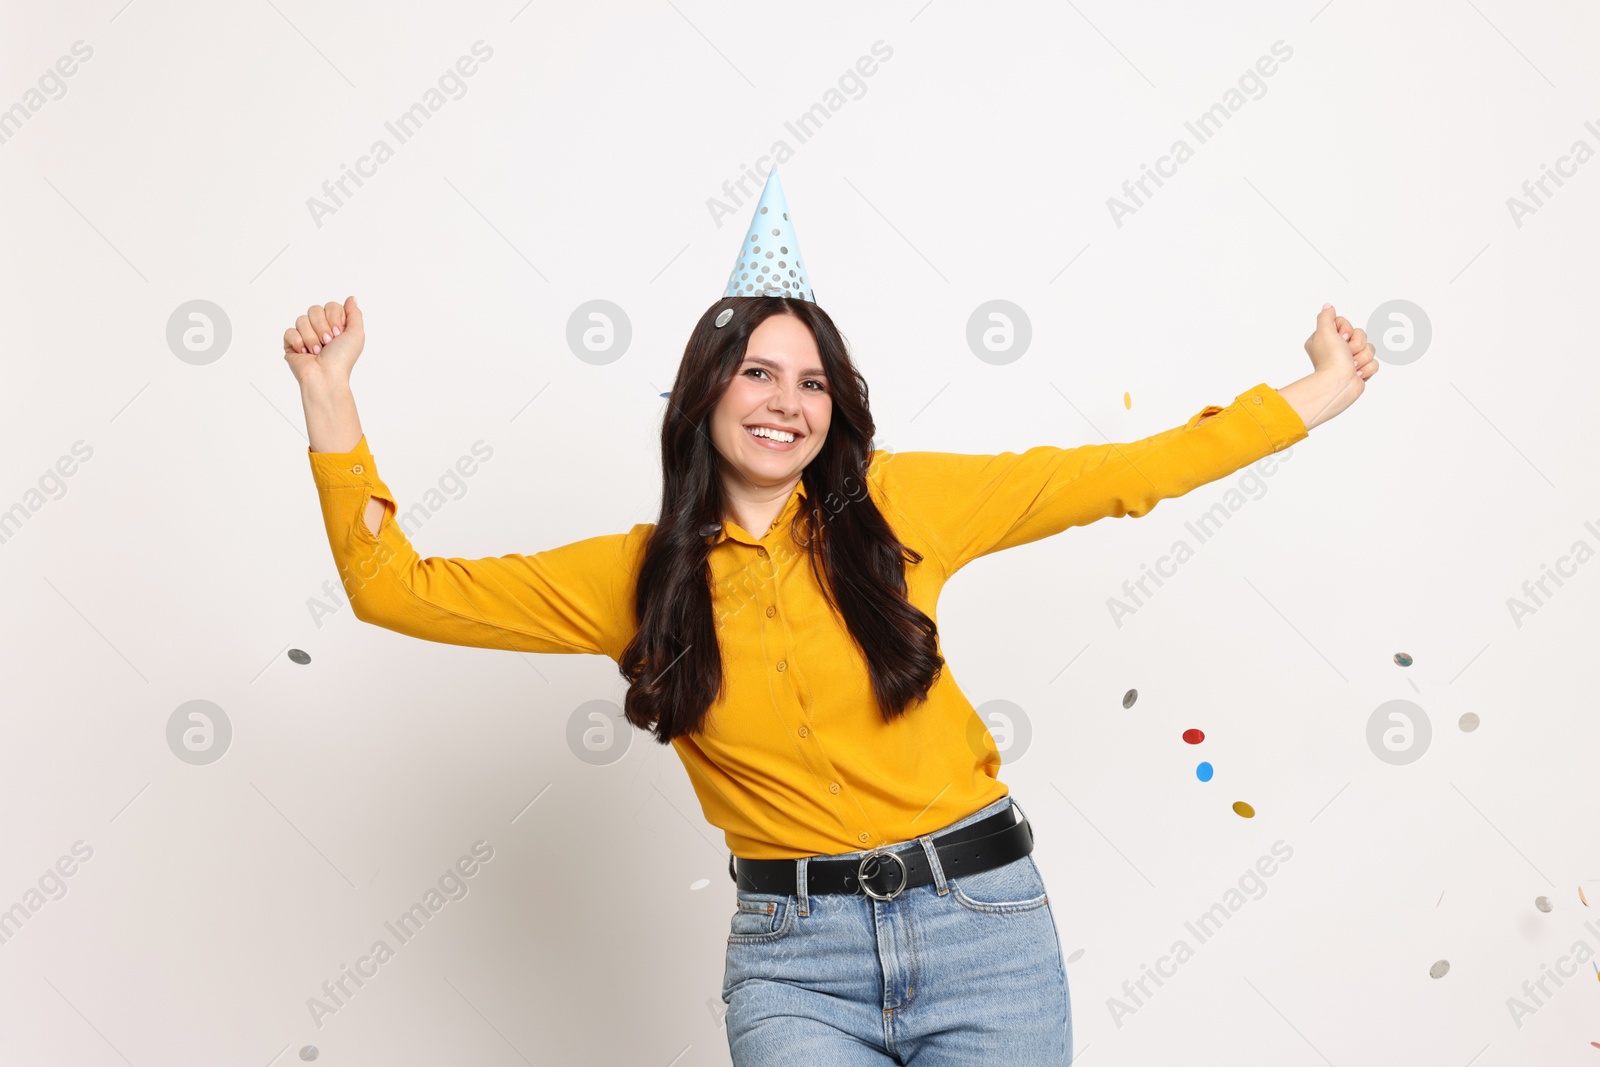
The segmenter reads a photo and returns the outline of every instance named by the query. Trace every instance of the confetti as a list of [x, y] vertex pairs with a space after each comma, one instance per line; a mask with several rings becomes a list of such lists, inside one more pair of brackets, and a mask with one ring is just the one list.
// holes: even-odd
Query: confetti
[[309, 1045], [302, 1048], [299, 1053], [300, 1058], [304, 1061], [313, 1061], [317, 1059], [319, 1055], [319, 1050], [314, 1045]]
[[1435, 979], [1441, 978], [1447, 974], [1450, 968], [1449, 961], [1441, 959], [1435, 962], [1430, 968], [1430, 976]]
[[1084, 955], [1085, 950], [1081, 948], [1076, 950], [1067, 958], [1066, 962], [1069, 964], [1075, 962]]
[[1131, 394], [1125, 391], [1123, 400], [1125, 409], [1131, 409]]
[[661, 398], [666, 398], [670, 397], [670, 392], [663, 392], [659, 394]]
[[1468, 712], [1462, 715], [1459, 720], [1459, 728], [1464, 732], [1472, 732], [1476, 730], [1480, 724], [1480, 718], [1476, 713]]
[[1189, 729], [1183, 732], [1182, 739], [1189, 744], [1198, 744], [1202, 742], [1205, 736], [1203, 732], [1197, 729]]
[[1586, 898], [1580, 885], [1578, 888], [1578, 893], [1580, 900], [1586, 908], [1588, 906]]
[[1122, 706], [1126, 709], [1131, 708], [1136, 701], [1138, 695], [1136, 689], [1130, 689], [1125, 694], [1122, 701]]
[[291, 648], [287, 654], [289, 659], [295, 663], [304, 665], [309, 663], [311, 659], [309, 654], [297, 648]]
[[1401, 652], [1394, 655], [1394, 662], [1400, 666], [1405, 667], [1410, 667], [1414, 661], [1411, 655]]
[[1255, 814], [1254, 808], [1246, 802], [1242, 801], [1236, 801], [1232, 806], [1235, 813], [1245, 818], [1253, 818]]
[[1214, 770], [1212, 764], [1208, 762], [1201, 762], [1196, 769], [1197, 778], [1202, 782], [1208, 782], [1213, 779]]
[[1542, 912], [1548, 913], [1552, 911], [1553, 905], [1547, 896], [1540, 896], [1535, 899], [1535, 907]]

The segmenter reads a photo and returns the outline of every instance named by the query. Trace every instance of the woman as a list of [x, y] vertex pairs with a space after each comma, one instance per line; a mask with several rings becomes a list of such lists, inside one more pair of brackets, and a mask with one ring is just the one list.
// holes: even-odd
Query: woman
[[[800, 279], [785, 295], [744, 295], [756, 254], [744, 247], [726, 294], [699, 318], [681, 361], [662, 429], [663, 498], [657, 522], [535, 553], [476, 559], [420, 558], [394, 520], [398, 503], [379, 477], [358, 420], [348, 378], [365, 340], [356, 298], [310, 308], [285, 335], [285, 355], [302, 388], [311, 464], [331, 545], [356, 618], [415, 637], [477, 647], [611, 656], [628, 682], [626, 718], [680, 754], [709, 822], [725, 831], [736, 890], [723, 985], [729, 1046], [735, 1065], [1062, 1064], [1071, 1062], [1070, 1007], [1057, 929], [1032, 851], [1032, 825], [1015, 817], [991, 736], [942, 663], [934, 617], [941, 586], [969, 560], [1110, 516], [1135, 515], [1295, 443], [1355, 400], [1378, 367], [1364, 334], [1325, 305], [1305, 346], [1314, 372], [1278, 391], [1262, 383], [1172, 429], [1135, 442], [984, 455], [875, 450], [866, 388], [837, 329]], [[750, 233], [787, 212], [771, 178]]]

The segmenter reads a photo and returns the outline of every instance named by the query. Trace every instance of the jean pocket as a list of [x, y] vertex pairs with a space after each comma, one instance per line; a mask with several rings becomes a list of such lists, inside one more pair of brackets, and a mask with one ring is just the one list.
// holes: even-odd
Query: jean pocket
[[730, 921], [729, 944], [756, 944], [774, 942], [786, 937], [794, 928], [796, 920], [797, 901], [794, 896], [741, 891], [737, 891], [734, 911]]
[[960, 905], [974, 911], [997, 913], [1025, 912], [1045, 906], [1048, 899], [1041, 877], [1030, 856], [1025, 855], [1006, 864], [983, 871], [952, 877], [946, 872], [952, 895]]

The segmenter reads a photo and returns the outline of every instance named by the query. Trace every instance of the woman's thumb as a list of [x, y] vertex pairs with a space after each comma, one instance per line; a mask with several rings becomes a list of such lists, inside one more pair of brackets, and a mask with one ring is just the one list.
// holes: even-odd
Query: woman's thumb
[[1337, 335], [1336, 311], [1331, 303], [1324, 304], [1317, 318], [1317, 331], [1322, 332], [1328, 332]]
[[346, 314], [347, 328], [352, 327], [358, 329], [363, 329], [363, 320], [362, 313], [357, 304], [355, 296], [351, 295], [347, 299], [344, 304]]

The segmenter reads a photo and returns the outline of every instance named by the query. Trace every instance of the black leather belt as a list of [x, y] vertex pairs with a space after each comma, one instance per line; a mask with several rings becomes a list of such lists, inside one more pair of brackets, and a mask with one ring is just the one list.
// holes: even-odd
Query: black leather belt
[[[932, 883], [934, 879], [926, 853], [918, 843], [892, 850], [874, 849], [854, 859], [809, 858], [807, 865], [807, 893], [863, 893], [876, 899], [891, 899], [908, 887]], [[1021, 808], [1014, 802], [1004, 810], [968, 826], [934, 834], [932, 838], [941, 869], [947, 878], [992, 869], [1030, 854], [1034, 835], [1025, 814], [1015, 822], [1010, 807]], [[748, 891], [781, 894], [796, 893], [796, 859], [743, 859], [730, 855], [729, 872], [737, 887]]]

